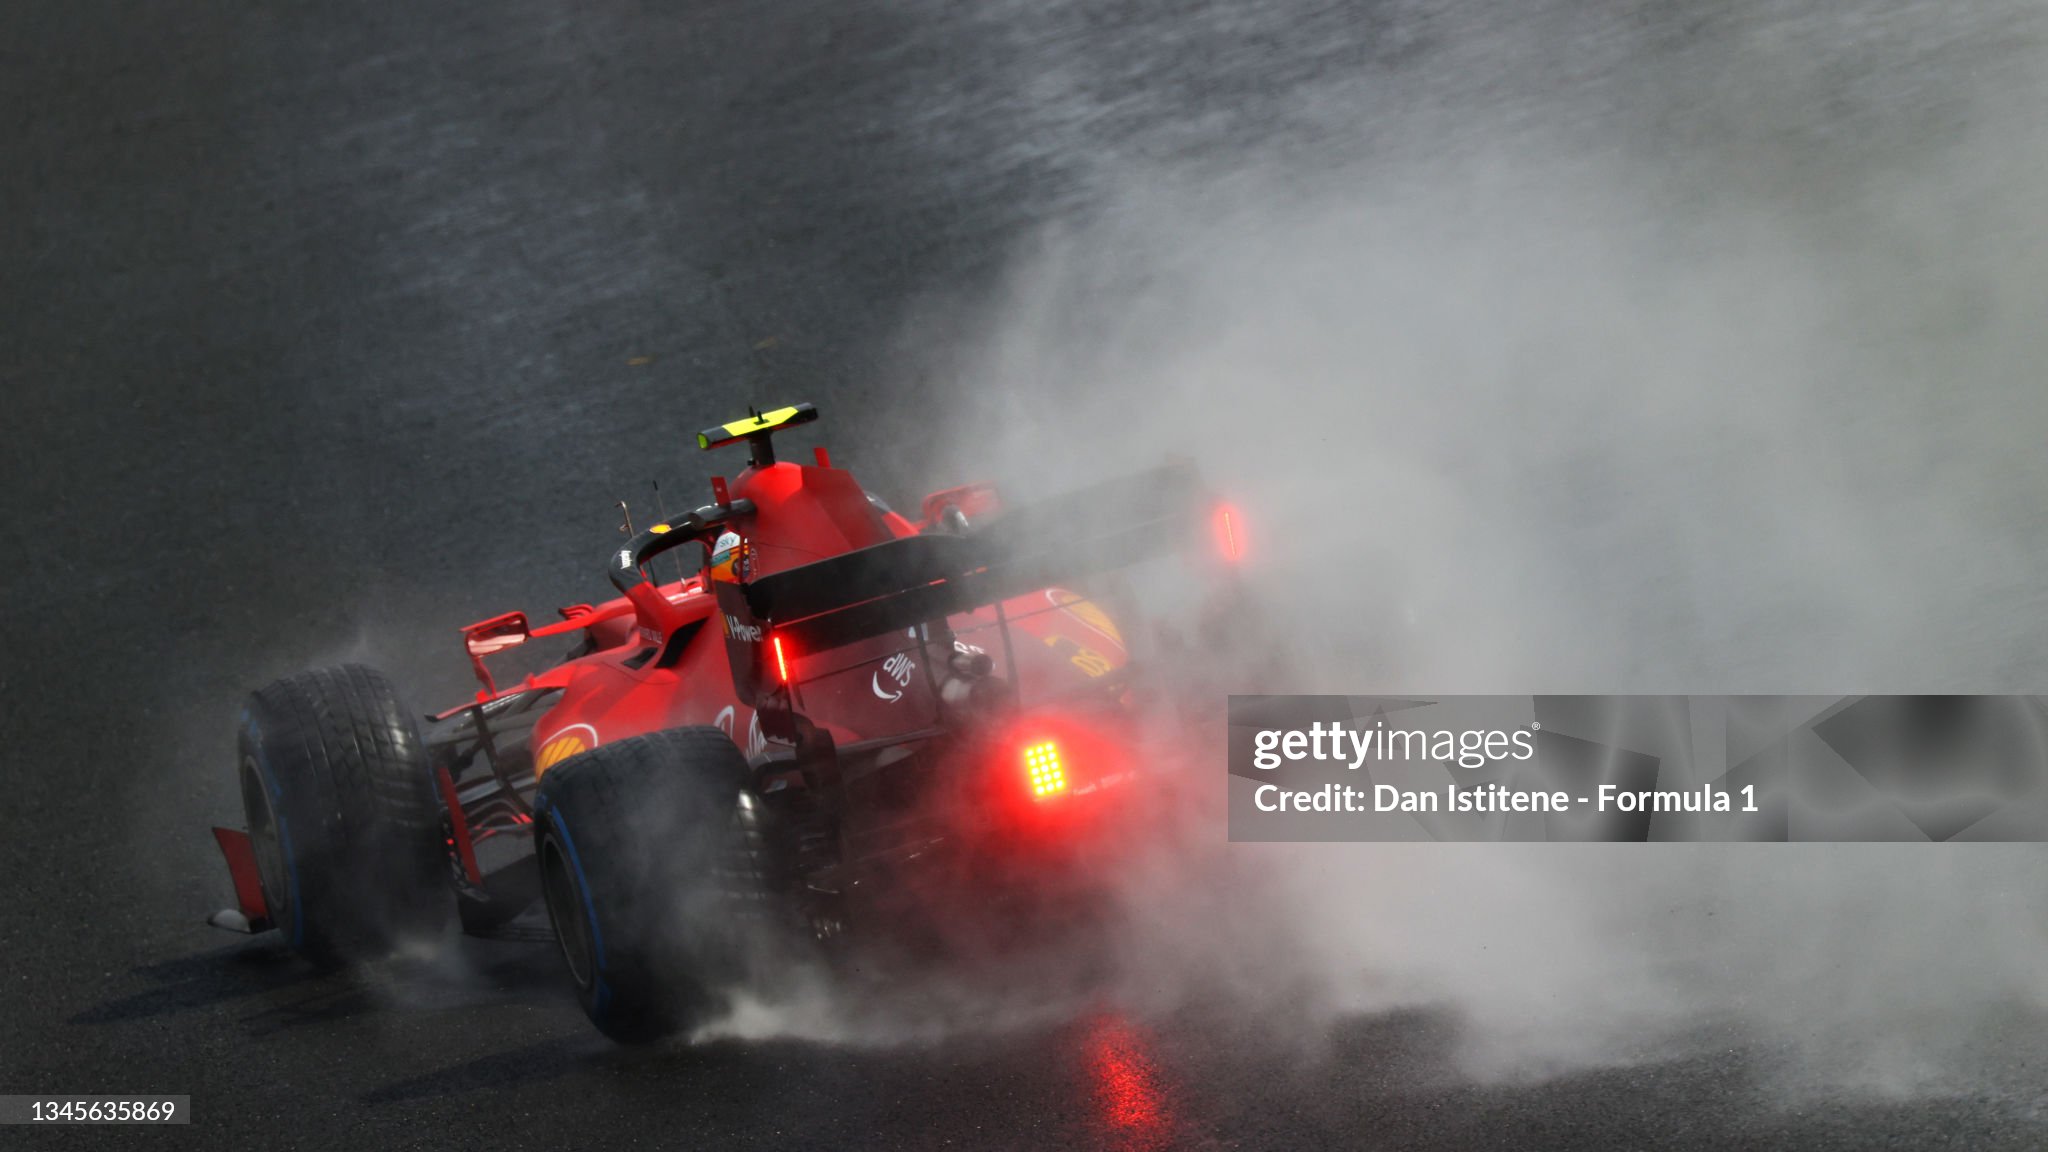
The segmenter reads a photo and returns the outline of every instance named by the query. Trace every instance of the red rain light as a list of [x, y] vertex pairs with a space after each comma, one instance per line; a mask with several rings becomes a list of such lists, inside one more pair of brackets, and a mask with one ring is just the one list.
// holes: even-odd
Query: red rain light
[[1218, 505], [1214, 518], [1214, 528], [1218, 546], [1225, 558], [1233, 563], [1244, 558], [1246, 547], [1241, 516], [1231, 504]]
[[1034, 798], [1041, 799], [1063, 792], [1067, 786], [1060, 760], [1057, 744], [1052, 741], [1043, 741], [1028, 745], [1023, 750], [1023, 758]]
[[784, 650], [782, 639], [779, 635], [771, 636], [771, 644], [775, 658], [779, 681], [784, 684], [788, 684], [790, 680], [788, 665]]

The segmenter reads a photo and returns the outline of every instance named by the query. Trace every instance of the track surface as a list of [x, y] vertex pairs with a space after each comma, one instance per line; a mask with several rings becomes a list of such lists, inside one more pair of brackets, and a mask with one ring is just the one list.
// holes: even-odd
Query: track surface
[[[1090, 196], [1076, 141], [1156, 159], [1246, 145], [1314, 147], [1315, 129], [1291, 121], [1289, 94], [1315, 77], [1398, 67], [1415, 45], [1389, 33], [1378, 9], [1300, 10], [1243, 23], [1144, 5], [449, 3], [139, 5], [109, 2], [11, 4], [0, 59], [0, 378], [7, 404], [0, 467], [0, 733], [5, 775], [0, 1091], [192, 1093], [199, 1123], [128, 1142], [205, 1147], [906, 1147], [2042, 1146], [2036, 1111], [1994, 1099], [1773, 1101], [1769, 1055], [1739, 1045], [1526, 1085], [1475, 1085], [1448, 1058], [1455, 1022], [1430, 1014], [1324, 1020], [1306, 1044], [1284, 1044], [1219, 1010], [1134, 1020], [1096, 1013], [1037, 1027], [873, 1050], [785, 1040], [618, 1053], [590, 1033], [542, 945], [471, 942], [451, 964], [363, 979], [313, 976], [267, 942], [243, 943], [199, 924], [228, 894], [204, 826], [237, 815], [226, 758], [240, 695], [274, 674], [336, 657], [373, 657], [430, 700], [463, 690], [451, 626], [494, 610], [593, 597], [620, 495], [639, 500], [650, 475], [693, 492], [707, 467], [683, 452], [685, 433], [754, 401], [818, 401], [837, 456], [893, 495], [918, 489], [918, 431], [952, 402], [954, 383], [905, 371], [890, 341], [906, 307], [987, 284], [1012, 243]], [[1090, 77], [1080, 110], [1033, 104], [1031, 62], [1058, 58]], [[98, 1144], [104, 1131], [30, 1136], [35, 1147]]]

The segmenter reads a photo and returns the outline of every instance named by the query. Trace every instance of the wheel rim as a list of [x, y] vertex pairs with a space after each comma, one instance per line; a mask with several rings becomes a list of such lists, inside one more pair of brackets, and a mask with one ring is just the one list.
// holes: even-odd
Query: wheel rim
[[580, 988], [590, 988], [595, 967], [594, 949], [591, 937], [588, 912], [583, 906], [580, 894], [562, 850], [554, 837], [549, 835], [543, 837], [540, 851], [544, 899], [553, 931], [572, 976]]
[[286, 926], [291, 916], [290, 886], [271, 795], [252, 757], [245, 757], [241, 767], [241, 783], [249, 835], [258, 870], [259, 882], [268, 915], [273, 924]]

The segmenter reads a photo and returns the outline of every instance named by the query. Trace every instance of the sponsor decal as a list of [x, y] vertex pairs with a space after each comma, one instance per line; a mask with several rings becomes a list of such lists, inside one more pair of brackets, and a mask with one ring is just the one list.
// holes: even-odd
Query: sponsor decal
[[[874, 695], [888, 702], [894, 703], [902, 698], [916, 668], [915, 662], [905, 653], [897, 653], [888, 658], [871, 679]], [[893, 687], [885, 687], [884, 676]]]
[[587, 724], [577, 723], [562, 729], [544, 743], [535, 759], [535, 772], [537, 777], [559, 763], [567, 759], [597, 746], [599, 742], [598, 734], [594, 728]]
[[765, 737], [761, 730], [759, 715], [756, 711], [750, 715], [748, 727], [748, 737], [746, 745], [746, 754], [750, 759], [762, 755], [765, 751]]
[[760, 643], [764, 634], [761, 626], [745, 624], [728, 612], [724, 617], [727, 637], [751, 643]]
[[726, 531], [717, 538], [712, 547], [709, 567], [711, 579], [732, 582], [745, 579], [745, 567], [744, 560], [747, 550], [741, 537], [736, 532]]
[[1043, 637], [1044, 644], [1067, 657], [1070, 664], [1092, 678], [1099, 678], [1114, 669], [1114, 663], [1099, 652], [1084, 646], [1064, 635], [1055, 634]]
[[[760, 729], [758, 713], [750, 713], [746, 738], [743, 748], [746, 755], [753, 757], [765, 752], [765, 738]], [[716, 714], [714, 725], [731, 738], [740, 743], [735, 735], [736, 713], [734, 705], [726, 705]]]
[[1071, 591], [1059, 588], [1049, 588], [1044, 594], [1053, 606], [1062, 609], [1066, 614], [1107, 639], [1120, 649], [1125, 647], [1119, 631], [1109, 616], [1094, 602]]

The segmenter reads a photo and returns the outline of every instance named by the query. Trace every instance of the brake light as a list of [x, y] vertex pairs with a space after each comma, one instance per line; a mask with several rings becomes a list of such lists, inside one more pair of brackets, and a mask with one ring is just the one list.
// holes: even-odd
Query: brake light
[[1051, 741], [1044, 741], [1026, 746], [1023, 750], [1023, 756], [1033, 796], [1040, 799], [1065, 791], [1066, 783], [1061, 764], [1057, 744]]
[[1241, 561], [1245, 552], [1245, 543], [1240, 516], [1237, 510], [1229, 504], [1218, 505], [1214, 520], [1215, 533], [1218, 546], [1224, 558], [1232, 562]]
[[784, 650], [782, 637], [775, 635], [770, 640], [775, 658], [779, 681], [784, 684], [788, 684], [790, 680], [788, 665]]

